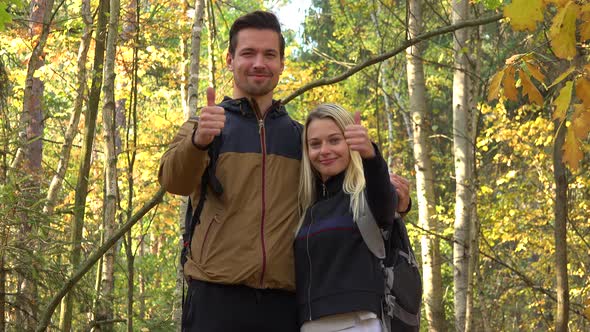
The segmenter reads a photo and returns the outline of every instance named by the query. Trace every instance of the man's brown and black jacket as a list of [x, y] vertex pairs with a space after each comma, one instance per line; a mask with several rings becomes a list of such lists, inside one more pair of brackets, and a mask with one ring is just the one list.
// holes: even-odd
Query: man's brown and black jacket
[[[221, 147], [216, 166], [216, 176], [223, 187], [223, 194], [218, 197], [209, 189], [199, 223], [195, 228], [188, 259], [184, 266], [185, 276], [194, 279], [223, 284], [239, 284], [257, 288], [283, 289], [293, 291], [295, 287], [292, 244], [298, 220], [297, 193], [301, 155], [301, 125], [291, 119], [280, 102], [274, 102], [263, 117], [255, 105], [247, 99], [231, 99], [226, 97], [220, 105], [226, 112], [226, 121], [221, 136]], [[193, 144], [192, 138], [198, 122], [191, 119], [183, 124], [161, 161], [158, 180], [168, 192], [180, 195], [191, 195], [192, 202], [198, 202], [201, 176], [209, 161], [207, 151], [199, 149]]]

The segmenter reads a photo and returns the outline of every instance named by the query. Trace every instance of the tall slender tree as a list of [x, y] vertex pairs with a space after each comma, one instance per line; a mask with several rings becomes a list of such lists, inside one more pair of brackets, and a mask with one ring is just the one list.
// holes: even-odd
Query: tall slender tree
[[[87, 109], [85, 116], [85, 124], [83, 144], [81, 153], [82, 157], [82, 161], [79, 167], [76, 188], [74, 208], [74, 217], [72, 222], [70, 239], [72, 247], [70, 253], [70, 266], [73, 274], [80, 264], [81, 258], [81, 250], [82, 232], [84, 227], [86, 203], [88, 187], [88, 181], [91, 165], [91, 156], [95, 133], [103, 74], [107, 17], [109, 12], [109, 4], [108, 0], [101, 0], [99, 3], [95, 42], [95, 48], [92, 80]], [[71, 330], [72, 326], [73, 299], [70, 291], [63, 299], [60, 317], [60, 330], [67, 332]]]
[[[103, 222], [105, 239], [111, 238], [115, 230], [118, 201], [117, 153], [116, 142], [118, 137], [116, 124], [115, 79], [116, 56], [120, 9], [120, 0], [110, 0], [110, 6], [103, 80], [103, 99], [102, 116], [105, 158], [104, 165], [105, 182], [104, 187]], [[100, 298], [96, 319], [106, 321], [105, 323], [97, 325], [98, 330], [109, 332], [113, 330], [114, 282], [114, 273], [116, 253], [118, 246], [114, 246], [105, 253], [103, 263]]]
[[[431, 134], [431, 117], [427, 108], [427, 98], [422, 57], [424, 47], [423, 43], [406, 48], [408, 91], [411, 117], [413, 122], [413, 142], [416, 177], [416, 187], [418, 202], [419, 223], [423, 229], [437, 233], [439, 229], [436, 218], [436, 203], [434, 187], [434, 174], [431, 157], [432, 148], [429, 138]], [[431, 331], [446, 331], [446, 326], [442, 298], [442, 284], [440, 246], [438, 238], [428, 234], [424, 234], [421, 239], [422, 266], [424, 285], [424, 301], [427, 320]], [[409, 0], [408, 5], [408, 37], [412, 38], [420, 34], [422, 30], [422, 6], [420, 0]]]
[[56, 172], [52, 178], [47, 194], [45, 203], [43, 209], [44, 214], [52, 215], [59, 196], [66, 173], [70, 158], [71, 151], [74, 139], [78, 131], [79, 120], [86, 95], [87, 85], [87, 72], [86, 67], [89, 48], [92, 35], [92, 25], [93, 21], [92, 14], [90, 10], [90, 0], [82, 0], [81, 7], [81, 14], [84, 25], [83, 32], [80, 42], [77, 60], [77, 77], [76, 75], [77, 84], [76, 95], [73, 109], [68, 126], [65, 134]]
[[[456, 182], [453, 257], [454, 303], [455, 325], [456, 331], [464, 331], [466, 323], [468, 285], [470, 280], [469, 271], [470, 255], [469, 257], [470, 231], [473, 222], [472, 217], [473, 201], [475, 189], [474, 182], [474, 152], [475, 142], [474, 138], [475, 128], [473, 128], [475, 111], [471, 106], [471, 80], [469, 75], [472, 70], [469, 57], [471, 45], [469, 43], [470, 27], [454, 31], [453, 46], [455, 57], [455, 63], [453, 77], [453, 95], [452, 99], [453, 115], [453, 149]], [[469, 0], [452, 0], [452, 23], [456, 24], [469, 19]]]
[[[187, 107], [183, 109], [185, 119], [196, 115], [197, 110], [200, 57], [200, 51], [205, 9], [205, 0], [195, 0], [194, 5], [195, 12], [191, 32], [191, 48], [189, 60], [190, 66], [188, 84], [186, 88], [186, 103]], [[175, 297], [176, 298], [173, 316], [175, 317], [177, 331], [181, 332], [182, 328], [180, 322], [182, 315], [182, 311], [181, 294], [183, 293], [184, 281], [183, 269], [179, 262], [177, 266], [177, 277]], [[180, 207], [179, 216], [179, 221], [181, 233], [184, 233], [185, 214], [188, 204], [188, 197], [183, 197]], [[184, 244], [181, 236], [179, 242], [179, 253]]]
[[23, 110], [21, 114], [21, 136], [22, 164], [17, 164], [25, 180], [19, 185], [21, 196], [18, 201], [20, 219], [22, 223], [19, 235], [20, 240], [18, 243], [23, 245], [22, 250], [25, 254], [20, 260], [19, 290], [17, 298], [17, 319], [22, 323], [21, 327], [27, 330], [32, 329], [38, 314], [38, 301], [36, 271], [39, 267], [34, 257], [38, 248], [36, 223], [38, 219], [35, 215], [27, 212], [40, 199], [40, 184], [42, 169], [42, 161], [43, 147], [42, 140], [44, 128], [43, 119], [43, 107], [44, 83], [35, 73], [44, 65], [45, 57], [45, 46], [49, 36], [54, 4], [53, 0], [31, 1], [31, 10], [29, 30], [33, 48], [28, 64], [23, 95]]

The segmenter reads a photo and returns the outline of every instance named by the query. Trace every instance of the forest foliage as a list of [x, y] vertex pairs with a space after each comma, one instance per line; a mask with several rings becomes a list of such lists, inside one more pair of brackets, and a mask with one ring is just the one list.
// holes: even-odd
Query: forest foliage
[[[470, 42], [477, 50], [478, 65], [472, 73], [475, 111], [479, 114], [474, 151], [479, 250], [474, 289], [475, 331], [533, 331], [553, 329], [556, 304], [554, 217], [555, 187], [552, 159], [556, 128], [566, 126], [563, 162], [567, 164], [567, 231], [570, 331], [590, 329], [590, 187], [588, 134], [590, 130], [590, 3], [570, 0], [476, 0], [469, 3], [474, 20], [502, 13], [505, 18], [476, 27]], [[35, 78], [42, 82], [42, 135], [23, 143], [23, 103], [28, 65], [40, 31], [30, 21], [34, 5], [20, 0], [0, 0], [0, 237], [1, 245], [0, 308], [4, 308], [2, 329], [9, 331], [21, 330], [23, 316], [37, 321], [49, 302], [77, 269], [69, 263], [76, 187], [80, 165], [96, 44], [93, 38], [84, 67], [89, 72], [83, 83], [83, 110], [77, 127], [63, 184], [53, 214], [42, 212], [57, 167], [77, 97], [79, 48], [85, 27], [81, 0], [55, 1], [50, 31]], [[185, 117], [185, 90], [195, 4], [182, 1], [124, 0], [122, 4], [115, 64], [115, 122], [117, 126], [117, 188], [116, 227], [121, 227], [158, 193], [158, 161]], [[284, 99], [308, 84], [340, 75], [367, 60], [390, 51], [407, 41], [407, 2], [396, 0], [312, 0], [297, 30], [286, 29], [286, 66], [275, 96]], [[172, 331], [177, 329], [177, 301], [182, 295], [177, 277], [180, 243], [181, 198], [166, 194], [162, 202], [148, 212], [114, 246], [115, 257], [111, 328], [117, 331], [127, 330], [131, 318], [136, 331]], [[369, 132], [395, 172], [413, 181], [415, 174], [405, 56], [401, 53], [366, 67], [339, 83], [319, 86], [293, 98], [286, 106], [291, 116], [301, 121], [317, 103], [336, 102], [351, 110], [360, 110]], [[452, 89], [454, 60], [452, 31], [422, 41], [433, 164], [437, 233], [429, 234], [417, 224], [419, 206], [415, 204], [406, 219], [416, 253], [420, 257], [420, 236], [435, 236], [441, 240], [443, 301], [448, 330], [453, 329], [453, 227], [456, 183], [454, 178]], [[205, 105], [205, 87], [214, 85], [218, 96], [231, 95], [231, 74], [225, 67], [228, 29], [235, 18], [246, 12], [262, 8], [274, 10], [296, 1], [207, 0], [201, 38], [199, 77], [199, 105]], [[104, 123], [98, 120], [91, 160], [81, 247], [83, 263], [104, 243], [105, 160]], [[96, 263], [70, 291], [74, 298], [73, 331], [96, 328], [95, 311], [100, 292], [101, 262]], [[424, 33], [451, 25], [451, 1], [423, 1]], [[13, 165], [20, 147], [42, 141], [41, 165], [37, 171]], [[96, 30], [98, 0], [88, 1], [92, 15], [92, 30]], [[134, 295], [131, 315], [127, 312], [130, 279]], [[60, 320], [58, 309], [51, 318], [51, 330], [57, 330]], [[32, 280], [37, 287], [31, 290], [23, 280]], [[22, 303], [24, 293], [34, 297]], [[423, 315], [422, 330], [429, 330]]]

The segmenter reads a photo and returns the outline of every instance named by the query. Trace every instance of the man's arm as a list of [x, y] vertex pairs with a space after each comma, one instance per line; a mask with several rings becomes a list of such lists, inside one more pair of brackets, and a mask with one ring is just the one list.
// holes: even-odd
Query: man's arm
[[193, 137], [197, 126], [197, 122], [196, 118], [191, 118], [182, 125], [175, 137], [171, 143], [169, 149], [165, 152], [160, 161], [160, 165], [158, 177], [159, 182], [168, 192], [180, 195], [188, 195], [194, 191], [198, 187], [202, 175], [207, 165], [209, 158], [206, 150], [199, 149], [193, 142]]

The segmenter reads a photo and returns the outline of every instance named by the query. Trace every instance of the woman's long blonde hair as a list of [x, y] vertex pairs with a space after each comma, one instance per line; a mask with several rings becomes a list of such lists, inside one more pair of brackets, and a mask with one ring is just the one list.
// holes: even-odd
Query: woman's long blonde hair
[[[302, 143], [303, 149], [300, 176], [299, 192], [298, 197], [301, 218], [297, 232], [301, 226], [307, 209], [311, 207], [317, 198], [316, 195], [316, 179], [319, 175], [317, 171], [312, 167], [309, 157], [309, 151], [307, 143], [307, 130], [311, 121], [318, 119], [330, 119], [339, 127], [343, 134], [346, 126], [354, 124], [354, 120], [352, 115], [339, 105], [326, 103], [319, 105], [310, 112], [306, 120], [302, 138]], [[365, 179], [363, 169], [362, 158], [358, 152], [349, 150], [350, 154], [350, 162], [346, 169], [343, 185], [344, 192], [350, 195], [350, 207], [355, 221], [358, 219], [364, 198]]]

